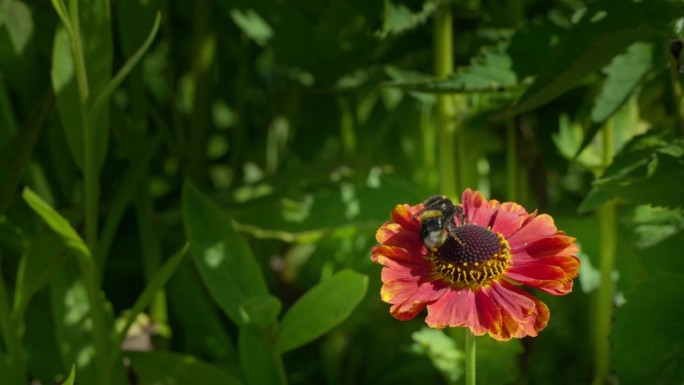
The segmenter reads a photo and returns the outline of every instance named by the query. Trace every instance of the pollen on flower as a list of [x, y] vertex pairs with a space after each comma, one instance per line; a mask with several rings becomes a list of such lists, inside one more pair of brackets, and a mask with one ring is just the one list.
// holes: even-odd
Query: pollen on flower
[[445, 243], [428, 256], [436, 273], [449, 283], [465, 286], [485, 285], [489, 281], [496, 279], [504, 273], [511, 258], [510, 247], [504, 236], [489, 229], [472, 224], [468, 224], [457, 228], [453, 237], [449, 237]]

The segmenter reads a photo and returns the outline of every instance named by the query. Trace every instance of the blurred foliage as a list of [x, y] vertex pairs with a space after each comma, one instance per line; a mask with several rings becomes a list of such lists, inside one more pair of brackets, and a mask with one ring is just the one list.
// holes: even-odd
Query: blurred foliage
[[[396, 322], [379, 298], [380, 269], [368, 260], [375, 233], [397, 203], [416, 203], [440, 191], [439, 130], [435, 119], [436, 95], [460, 94], [459, 137], [467, 184], [498, 200], [513, 199], [553, 215], [559, 228], [580, 240], [584, 279], [566, 299], [540, 295], [552, 311], [548, 328], [537, 337], [502, 344], [486, 337], [478, 338], [479, 384], [585, 384], [592, 380], [593, 291], [598, 285], [600, 239], [595, 209], [610, 201], [618, 204], [618, 233], [614, 279], [616, 289], [612, 368], [619, 383], [682, 384], [684, 373], [678, 363], [684, 349], [681, 332], [684, 229], [684, 116], [680, 54], [684, 9], [678, 1], [572, 0], [472, 0], [461, 2], [402, 0], [333, 0], [173, 2], [163, 0], [73, 1], [0, 0], [0, 376], [2, 383], [161, 384], [335, 384], [462, 383], [462, 330], [425, 330], [423, 321]], [[433, 16], [452, 7], [455, 72], [443, 80], [433, 76]], [[603, 157], [608, 146], [617, 152], [611, 160]]]

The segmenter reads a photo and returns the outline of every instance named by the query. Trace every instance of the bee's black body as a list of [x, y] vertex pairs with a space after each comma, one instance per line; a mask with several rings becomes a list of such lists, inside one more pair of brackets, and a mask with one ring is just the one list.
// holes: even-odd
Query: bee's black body
[[456, 238], [455, 233], [456, 225], [453, 218], [457, 215], [462, 224], [464, 221], [464, 214], [461, 208], [453, 204], [451, 200], [445, 196], [436, 195], [426, 199], [423, 203], [424, 207], [414, 215], [420, 215], [420, 221], [421, 225], [420, 234], [424, 245], [430, 250], [435, 250], [441, 246], [446, 241], [448, 234]]

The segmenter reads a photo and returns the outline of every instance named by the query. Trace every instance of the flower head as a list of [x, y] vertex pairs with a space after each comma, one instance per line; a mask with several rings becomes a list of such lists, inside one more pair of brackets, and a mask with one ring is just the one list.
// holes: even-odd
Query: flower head
[[427, 307], [426, 323], [432, 328], [456, 327], [469, 327], [474, 335], [489, 334], [497, 340], [535, 336], [546, 326], [550, 312], [545, 304], [518, 286], [527, 285], [554, 295], [563, 295], [571, 292], [574, 278], [578, 275], [579, 261], [574, 255], [579, 251], [574, 239], [557, 229], [551, 217], [545, 214], [529, 213], [519, 204], [485, 199], [481, 193], [467, 189], [462, 196], [462, 203], [457, 206], [460, 214], [448, 219], [455, 225], [445, 229], [447, 236], [441, 245], [428, 249], [421, 238], [421, 204], [415, 206], [399, 205], [391, 212], [391, 221], [383, 224], [375, 236], [380, 245], [372, 249], [371, 260], [383, 265], [381, 299], [391, 305], [390, 312], [397, 319], [410, 320]]

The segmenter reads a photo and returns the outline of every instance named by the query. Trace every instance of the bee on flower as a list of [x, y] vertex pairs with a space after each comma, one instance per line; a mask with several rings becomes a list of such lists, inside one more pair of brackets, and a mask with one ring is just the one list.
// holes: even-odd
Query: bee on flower
[[536, 288], [554, 295], [569, 294], [579, 270], [578, 249], [573, 238], [558, 230], [550, 216], [545, 214], [529, 213], [519, 204], [485, 199], [481, 193], [468, 189], [463, 193], [461, 204], [455, 205], [445, 197], [435, 196], [416, 206], [397, 205], [391, 214], [391, 220], [382, 225], [375, 235], [380, 245], [372, 249], [371, 260], [383, 266], [381, 297], [383, 301], [391, 304], [390, 313], [399, 320], [410, 320], [427, 307], [426, 323], [433, 328], [468, 327], [474, 335], [488, 334], [498, 341], [537, 335], [548, 324], [549, 310], [544, 303], [520, 287], [524, 285]]

